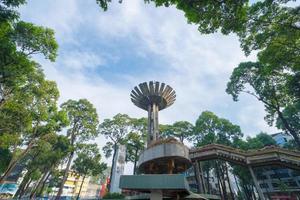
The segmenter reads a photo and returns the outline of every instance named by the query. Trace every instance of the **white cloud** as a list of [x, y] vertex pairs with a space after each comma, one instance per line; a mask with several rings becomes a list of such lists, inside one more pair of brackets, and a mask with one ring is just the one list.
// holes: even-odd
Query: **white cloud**
[[80, 51], [72, 51], [70, 52], [62, 55], [60, 59], [63, 66], [72, 70], [73, 70], [94, 69], [98, 67], [102, 66], [106, 63], [105, 59], [100, 56], [102, 55], [98, 55], [92, 52]]

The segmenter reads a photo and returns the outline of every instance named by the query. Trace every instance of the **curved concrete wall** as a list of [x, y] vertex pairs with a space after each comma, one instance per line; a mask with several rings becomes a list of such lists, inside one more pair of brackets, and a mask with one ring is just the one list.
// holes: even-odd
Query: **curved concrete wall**
[[177, 143], [164, 143], [149, 148], [149, 149], [144, 150], [140, 155], [139, 157], [138, 166], [139, 166], [144, 163], [155, 159], [173, 157], [180, 157], [187, 160], [191, 160], [189, 158], [189, 149], [185, 146], [183, 144]]

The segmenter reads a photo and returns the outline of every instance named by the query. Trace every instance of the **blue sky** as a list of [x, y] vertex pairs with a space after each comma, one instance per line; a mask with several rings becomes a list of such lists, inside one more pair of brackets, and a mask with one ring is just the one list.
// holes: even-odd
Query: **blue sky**
[[[95, 0], [84, 1], [78, 0], [28, 0], [28, 4], [20, 8], [21, 16], [23, 20], [54, 29], [59, 46], [59, 54], [56, 63], [49, 62], [40, 57], [35, 58], [41, 63], [48, 78], [57, 82], [61, 94], [60, 103], [72, 98], [73, 99], [86, 98], [94, 104], [99, 114], [100, 120], [111, 117], [118, 113], [126, 113], [133, 117], [143, 117], [147, 114], [136, 107], [131, 103], [129, 94], [132, 88], [140, 82], [152, 80], [162, 81], [172, 86], [177, 91], [177, 100], [171, 107], [160, 112], [160, 123], [172, 123], [179, 120], [186, 120], [194, 123], [202, 111], [209, 110], [227, 119], [240, 126], [245, 135], [254, 135], [262, 131], [270, 133], [274, 133], [279, 130], [273, 127], [269, 127], [264, 120], [265, 111], [262, 104], [250, 96], [241, 96], [240, 101], [235, 103], [225, 91], [227, 82], [233, 69], [241, 62], [256, 59], [255, 53], [246, 58], [239, 46], [238, 38], [234, 35], [225, 36], [220, 34], [201, 35], [197, 30], [196, 26], [187, 23], [182, 12], [173, 7], [165, 8], [161, 7], [157, 8], [152, 4], [144, 4], [142, 0], [126, 0], [122, 4], [112, 3], [107, 12], [103, 12], [97, 5]], [[98, 142], [101, 146], [105, 142], [103, 138], [99, 138]]]

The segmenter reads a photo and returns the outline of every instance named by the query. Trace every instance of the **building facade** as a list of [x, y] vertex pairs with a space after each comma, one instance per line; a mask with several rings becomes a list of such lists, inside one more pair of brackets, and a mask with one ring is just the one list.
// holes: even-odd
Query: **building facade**
[[[256, 175], [261, 189], [267, 199], [286, 200], [296, 200], [300, 199], [300, 171], [292, 170], [293, 169], [284, 168], [276, 166], [271, 166], [267, 167], [263, 167], [256, 170]], [[283, 132], [279, 132], [271, 135], [272, 137], [280, 147], [282, 147], [291, 140], [292, 140], [292, 136]]]

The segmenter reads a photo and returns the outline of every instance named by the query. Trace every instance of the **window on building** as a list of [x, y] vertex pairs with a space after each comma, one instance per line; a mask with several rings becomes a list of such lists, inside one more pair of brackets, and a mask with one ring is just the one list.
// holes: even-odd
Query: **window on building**
[[272, 185], [274, 188], [278, 188], [279, 186], [279, 184], [275, 182], [273, 182]]
[[298, 187], [297, 183], [294, 181], [289, 181], [284, 183], [289, 187], [294, 187], [292, 188], [297, 187]]
[[262, 183], [261, 185], [260, 183], [260, 188], [269, 188], [268, 184], [266, 183]]

